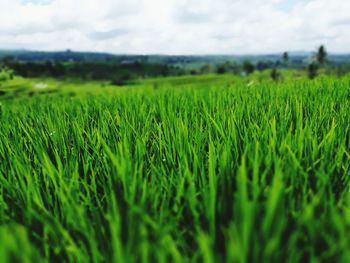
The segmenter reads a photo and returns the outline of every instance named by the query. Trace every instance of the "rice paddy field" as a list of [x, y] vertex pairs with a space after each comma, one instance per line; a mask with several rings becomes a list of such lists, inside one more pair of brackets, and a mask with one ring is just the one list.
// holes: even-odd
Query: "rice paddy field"
[[249, 80], [227, 75], [210, 75], [147, 80], [138, 82], [129, 87], [114, 87], [104, 83], [84, 83], [18, 79], [2, 84], [0, 100], [0, 262], [203, 262], [207, 263], [226, 262], [350, 262], [350, 77], [337, 78], [321, 76], [313, 81], [307, 80], [302, 77], [275, 82], [268, 80]]

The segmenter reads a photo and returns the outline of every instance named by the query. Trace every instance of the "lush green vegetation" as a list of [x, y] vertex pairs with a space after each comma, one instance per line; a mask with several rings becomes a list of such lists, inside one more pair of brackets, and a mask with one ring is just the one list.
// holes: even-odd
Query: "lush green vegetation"
[[16, 51], [0, 52], [0, 66], [11, 70], [17, 75], [28, 78], [52, 78], [100, 81], [109, 81], [115, 85], [128, 85], [138, 80], [153, 77], [178, 76], [185, 75], [225, 74], [229, 73], [244, 76], [249, 75], [256, 71], [262, 72], [269, 71], [272, 80], [277, 80], [281, 77], [279, 71], [292, 71], [307, 72], [310, 79], [315, 78], [319, 73], [323, 74], [343, 76], [350, 72], [349, 55], [329, 55], [322, 44], [314, 53], [285, 52], [281, 54], [253, 56], [187, 56], [125, 55], [114, 55], [102, 53], [95, 53], [73, 52], [69, 50], [65, 52], [36, 52]]
[[18, 78], [4, 81], [0, 88], [4, 93], [0, 98], [0, 259], [5, 262], [71, 261], [76, 262], [336, 262], [350, 262], [350, 195], [349, 186], [350, 170], [350, 78], [319, 77], [311, 81], [301, 75], [300, 79], [273, 81], [268, 77], [254, 76], [255, 80], [226, 75], [214, 75], [146, 80], [124, 88], [114, 87], [102, 82], [70, 83], [51, 80], [27, 80]]
[[124, 85], [133, 80], [141, 78], [162, 76], [177, 75], [184, 74], [180, 69], [170, 65], [154, 63], [140, 62], [135, 60], [125, 61], [91, 61], [69, 62], [62, 63], [58, 61], [30, 62], [14, 60], [6, 60], [2, 63], [8, 68], [14, 71], [15, 74], [27, 78], [41, 78], [45, 77], [87, 80], [108, 80], [117, 85]]

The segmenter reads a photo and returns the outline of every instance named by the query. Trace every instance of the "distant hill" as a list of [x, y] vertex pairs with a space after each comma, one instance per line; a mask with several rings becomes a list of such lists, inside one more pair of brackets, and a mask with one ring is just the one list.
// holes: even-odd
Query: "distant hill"
[[[254, 63], [265, 61], [282, 61], [281, 54], [251, 55], [205, 55], [183, 56], [175, 55], [177, 56], [165, 55], [131, 55], [115, 54], [91, 52], [77, 52], [69, 50], [54, 52], [18, 50], [0, 50], [0, 59], [7, 57], [11, 57], [17, 60], [29, 62], [48, 61], [70, 62], [71, 61], [116, 61], [128, 63], [135, 61], [170, 64], [175, 65], [187, 65], [210, 64], [218, 64], [226, 62], [240, 62], [248, 60]], [[288, 54], [292, 63], [303, 64], [308, 58], [312, 56], [312, 52], [300, 51], [293, 51]], [[340, 64], [343, 63], [350, 63], [350, 54], [330, 54], [329, 59], [332, 63]]]
[[18, 60], [27, 61], [45, 61], [50, 60], [63, 62], [88, 60], [91, 61], [105, 61], [117, 59], [123, 57], [106, 53], [86, 52], [74, 52], [69, 50], [65, 51], [52, 52], [34, 51], [25, 51], [17, 50], [13, 51], [7, 50], [0, 50], [0, 58], [8, 57], [12, 57]]

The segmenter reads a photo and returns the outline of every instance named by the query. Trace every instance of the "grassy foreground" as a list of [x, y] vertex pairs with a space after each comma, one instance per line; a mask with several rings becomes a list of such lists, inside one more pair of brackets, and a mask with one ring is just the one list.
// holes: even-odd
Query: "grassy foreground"
[[206, 82], [199, 87], [180, 87], [167, 84], [121, 89], [115, 93], [79, 96], [51, 95], [0, 101], [0, 258], [2, 262], [214, 262], [350, 262], [350, 78], [337, 79], [321, 78], [314, 81], [301, 80], [276, 84], [269, 81], [258, 83]]

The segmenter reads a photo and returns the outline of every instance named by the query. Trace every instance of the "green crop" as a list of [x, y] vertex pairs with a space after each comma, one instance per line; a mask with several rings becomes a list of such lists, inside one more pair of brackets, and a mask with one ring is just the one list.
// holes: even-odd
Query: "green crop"
[[0, 107], [0, 262], [208, 262], [350, 262], [350, 78], [336, 79], [328, 77], [311, 81], [303, 80], [279, 82], [266, 81], [246, 83], [240, 80], [200, 82], [199, 86], [191, 86], [189, 79], [177, 79], [177, 85], [164, 81], [158, 85], [122, 89], [104, 94], [73, 96], [55, 94], [3, 101]]

